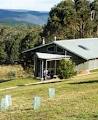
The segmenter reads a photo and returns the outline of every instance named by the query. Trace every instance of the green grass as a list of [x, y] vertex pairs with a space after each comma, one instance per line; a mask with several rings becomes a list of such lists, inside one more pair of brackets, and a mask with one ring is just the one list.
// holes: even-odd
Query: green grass
[[98, 72], [98, 69], [94, 69], [96, 70], [91, 70], [91, 72]]
[[[24, 86], [11, 90], [4, 91], [0, 92], [0, 97], [1, 99], [4, 95], [8, 94], [12, 95], [13, 101], [13, 105], [11, 109], [7, 111], [0, 112], [0, 120], [98, 120], [98, 73], [94, 73], [90, 75], [80, 76], [79, 76], [66, 80], [65, 80], [59, 83], [47, 84], [40, 85]], [[41, 107], [38, 111], [34, 111], [32, 105], [32, 100], [36, 95], [41, 97], [42, 99], [42, 103]], [[49, 99], [48, 96], [48, 88], [51, 88], [49, 87], [54, 87], [56, 90], [56, 97], [53, 99]], [[1, 89], [1, 86], [5, 86], [3, 85], [7, 83], [5, 83], [0, 86]]]
[[34, 80], [33, 78], [21, 78], [17, 79], [8, 81], [5, 80], [5, 82], [0, 83], [0, 89], [2, 89], [10, 87], [21, 86], [25, 84], [33, 83], [38, 81], [39, 82], [38, 80]]

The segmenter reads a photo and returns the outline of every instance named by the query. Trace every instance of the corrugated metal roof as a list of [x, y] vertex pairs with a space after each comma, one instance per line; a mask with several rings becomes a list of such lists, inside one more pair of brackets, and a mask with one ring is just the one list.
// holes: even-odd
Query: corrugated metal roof
[[91, 59], [98, 58], [98, 38], [84, 38], [86, 39], [81, 38], [83, 39], [78, 39], [66, 40], [54, 41], [54, 43], [63, 48], [81, 57], [87, 60]]
[[41, 53], [37, 52], [36, 54], [38, 58], [43, 59], [50, 60], [54, 60], [64, 58], [69, 58], [70, 56], [61, 55], [55, 54], [43, 53]]

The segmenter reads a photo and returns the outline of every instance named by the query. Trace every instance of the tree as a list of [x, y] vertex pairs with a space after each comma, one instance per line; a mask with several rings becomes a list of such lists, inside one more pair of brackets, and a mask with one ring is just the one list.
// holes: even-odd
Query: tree
[[82, 0], [74, 0], [76, 12], [80, 10], [81, 8], [81, 4], [82, 6], [81, 1]]
[[4, 25], [0, 24], [0, 64], [15, 64], [17, 61], [17, 63], [20, 62], [20, 58], [21, 52], [22, 52], [27, 49], [34, 47], [34, 45], [38, 43], [38, 39], [40, 38], [39, 34], [41, 30], [41, 27], [37, 26], [14, 26]]
[[4, 50], [5, 46], [3, 42], [1, 40], [0, 43], [0, 64], [4, 64], [5, 62], [6, 54]]
[[[71, 38], [72, 35], [67, 34], [69, 31], [68, 27], [66, 26], [70, 25], [70, 28], [72, 23], [74, 16], [74, 9], [73, 2], [70, 1], [72, 0], [66, 0], [68, 1], [63, 1], [59, 4], [53, 8], [52, 9], [49, 14], [49, 18], [47, 24], [44, 28], [43, 32], [43, 36], [47, 38], [47, 39], [51, 39], [52, 37], [52, 40], [54, 36], [57, 36], [58, 39], [64, 39], [65, 36], [66, 38], [66, 36], [70, 38]], [[72, 33], [73, 31], [73, 30], [71, 31]], [[72, 21], [70, 21], [71, 19]]]
[[98, 1], [96, 0], [94, 0], [91, 4], [90, 2], [91, 14], [91, 20], [93, 21], [94, 25], [93, 33], [95, 37], [98, 37]]
[[[76, 21], [78, 24], [78, 37], [80, 38], [89, 37], [87, 36], [92, 37], [91, 31], [89, 30], [92, 30], [92, 23], [90, 22], [92, 22], [90, 18], [91, 18], [90, 15], [90, 9], [89, 2], [86, 0], [79, 0], [75, 0], [75, 4], [76, 14]], [[77, 3], [76, 1], [77, 1], [79, 2]]]
[[[47, 41], [48, 42], [53, 39], [54, 36], [57, 36], [57, 39], [67, 39], [78, 38], [95, 37], [94, 31], [96, 27], [95, 26], [97, 25], [96, 18], [95, 20], [91, 20], [91, 3], [87, 0], [73, 0], [75, 1], [69, 0], [65, 0], [67, 1], [63, 1], [53, 8], [51, 10], [49, 14], [48, 22], [47, 23], [44, 27], [42, 36], [46, 37]], [[97, 6], [97, 2], [95, 1], [93, 6]], [[96, 11], [97, 11], [98, 7], [95, 7]], [[98, 13], [96, 12], [97, 16], [96, 14], [97, 17]]]

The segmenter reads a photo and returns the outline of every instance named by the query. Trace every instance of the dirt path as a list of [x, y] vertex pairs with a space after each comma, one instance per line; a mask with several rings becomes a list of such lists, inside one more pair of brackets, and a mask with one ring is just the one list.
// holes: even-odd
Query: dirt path
[[16, 86], [12, 87], [4, 88], [5, 89], [0, 89], [0, 91], [9, 90], [15, 89], [19, 87], [26, 86], [34, 85], [45, 84], [51, 83], [62, 82], [62, 80], [57, 79], [53, 79], [51, 80], [41, 81], [39, 82], [26, 84]]

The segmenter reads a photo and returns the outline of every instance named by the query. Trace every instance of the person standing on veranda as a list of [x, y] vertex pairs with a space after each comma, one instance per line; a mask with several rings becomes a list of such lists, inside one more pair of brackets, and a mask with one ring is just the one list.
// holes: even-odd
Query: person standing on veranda
[[49, 70], [44, 70], [43, 74], [45, 74], [43, 76], [45, 81], [47, 79], [48, 71]]

